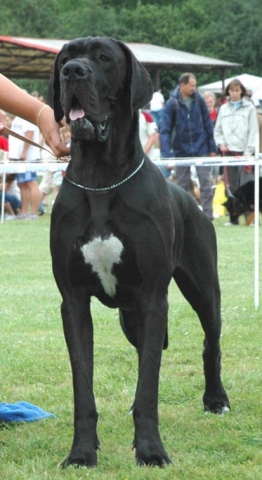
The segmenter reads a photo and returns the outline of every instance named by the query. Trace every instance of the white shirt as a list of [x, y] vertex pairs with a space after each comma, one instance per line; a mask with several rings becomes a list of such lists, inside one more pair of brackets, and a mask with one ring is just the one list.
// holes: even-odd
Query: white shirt
[[158, 91], [153, 93], [152, 99], [150, 103], [150, 110], [153, 111], [157, 111], [162, 109], [164, 105], [165, 99], [164, 101], [164, 96], [159, 92]]
[[[25, 133], [29, 131], [33, 131], [33, 136], [32, 140], [39, 144], [40, 134], [39, 128], [35, 125], [19, 117], [15, 117], [12, 123], [12, 130], [16, 133], [21, 134], [19, 135], [25, 136]], [[23, 148], [24, 142], [9, 134], [9, 159], [19, 159]], [[28, 162], [36, 161], [40, 159], [40, 148], [30, 145], [27, 151], [26, 160]]]
[[[143, 150], [148, 140], [151, 135], [157, 132], [157, 127], [151, 116], [147, 112], [143, 112], [139, 111], [139, 132], [140, 140], [143, 148]], [[154, 145], [147, 154], [152, 160], [155, 156], [154, 153]]]

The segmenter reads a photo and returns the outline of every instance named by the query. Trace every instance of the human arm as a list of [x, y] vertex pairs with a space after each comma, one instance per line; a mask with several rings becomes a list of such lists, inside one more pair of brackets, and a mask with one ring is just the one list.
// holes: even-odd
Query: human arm
[[158, 144], [159, 136], [160, 135], [156, 132], [152, 134], [151, 134], [148, 139], [146, 143], [143, 148], [144, 152], [145, 153], [147, 154], [155, 144]]
[[[0, 74], [0, 108], [1, 108], [34, 124], [38, 125], [44, 137], [46, 142], [52, 150], [56, 156], [65, 156], [70, 154], [70, 149], [66, 147], [61, 141], [59, 133], [59, 126], [54, 117], [54, 113], [50, 106], [44, 104], [20, 88], [4, 76]], [[4, 126], [0, 124], [0, 132], [2, 127]], [[0, 116], [1, 124], [3, 123]]]
[[225, 154], [228, 150], [224, 136], [222, 126], [222, 122], [221, 107], [219, 110], [215, 126], [214, 132], [214, 136], [215, 142], [222, 154]]
[[139, 117], [139, 133], [144, 153], [149, 154], [151, 149], [155, 144], [159, 146], [159, 135], [157, 129], [156, 123], [154, 121], [152, 116], [149, 112], [145, 111], [141, 111]]

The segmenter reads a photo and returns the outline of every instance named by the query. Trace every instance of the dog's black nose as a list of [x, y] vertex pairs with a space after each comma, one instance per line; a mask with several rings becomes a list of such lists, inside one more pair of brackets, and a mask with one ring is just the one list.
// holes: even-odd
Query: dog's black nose
[[71, 60], [66, 63], [63, 68], [61, 73], [64, 78], [69, 80], [73, 80], [82, 79], [87, 76], [88, 70], [88, 68], [79, 62], [75, 60]]

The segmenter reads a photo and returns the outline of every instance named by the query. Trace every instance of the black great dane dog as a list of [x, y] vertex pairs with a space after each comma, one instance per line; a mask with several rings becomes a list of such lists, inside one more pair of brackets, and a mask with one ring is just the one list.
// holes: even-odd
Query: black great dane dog
[[64, 116], [72, 129], [71, 160], [52, 212], [51, 233], [51, 249], [54, 275], [63, 300], [61, 308], [64, 331], [72, 367], [74, 394], [74, 437], [71, 451], [62, 465], [96, 466], [99, 443], [96, 429], [98, 416], [93, 391], [93, 327], [90, 309], [90, 297], [95, 296], [106, 306], [119, 309], [120, 324], [128, 340], [137, 349], [139, 360], [138, 384], [132, 409], [135, 430], [134, 445], [138, 465], [162, 466], [171, 462], [162, 443], [158, 426], [158, 385], [162, 350], [167, 347], [168, 286], [173, 276], [181, 291], [198, 315], [205, 333], [203, 358], [205, 379], [204, 406], [206, 411], [218, 413], [229, 410], [229, 401], [220, 379], [220, 336], [221, 328], [220, 305], [220, 291], [217, 270], [216, 238], [212, 223], [199, 209], [190, 195], [171, 183], [167, 183], [157, 167], [144, 155], [139, 138], [138, 123], [138, 109], [150, 101], [152, 93], [151, 78], [124, 43], [110, 38], [88, 37], [74, 40], [66, 44], [56, 58], [54, 68], [53, 105], [57, 122]]

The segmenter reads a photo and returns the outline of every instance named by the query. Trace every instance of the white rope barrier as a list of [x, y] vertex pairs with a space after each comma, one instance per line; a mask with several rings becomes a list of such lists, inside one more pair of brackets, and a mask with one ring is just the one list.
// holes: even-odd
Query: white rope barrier
[[15, 174], [29, 172], [44, 173], [42, 172], [49, 171], [54, 172], [67, 170], [68, 163], [57, 162], [53, 162], [41, 163], [43, 162], [34, 163], [15, 161], [16, 162], [11, 161], [7, 161], [0, 164], [0, 174], [7, 173], [11, 174]]
[[[177, 166], [225, 166], [229, 165], [236, 166], [252, 166], [257, 165], [262, 166], [262, 155], [257, 156], [247, 157], [230, 157], [232, 156], [224, 157], [194, 157], [172, 158], [165, 159], [165, 158], [152, 160], [155, 165], [170, 168]], [[29, 171], [39, 173], [47, 171], [55, 172], [58, 171], [64, 171], [67, 169], [68, 163], [60, 162], [40, 162], [32, 163], [20, 161], [8, 161], [0, 162], [0, 174], [7, 173], [13, 173], [15, 174], [28, 172]]]
[[229, 165], [238, 166], [244, 166], [248, 165], [252, 166], [258, 164], [262, 166], [262, 155], [255, 157], [254, 156], [250, 157], [237, 157], [227, 156], [219, 157], [221, 156], [211, 157], [193, 157], [165, 158], [161, 158], [153, 161], [158, 166], [164, 166], [170, 168], [177, 166], [225, 166]]

